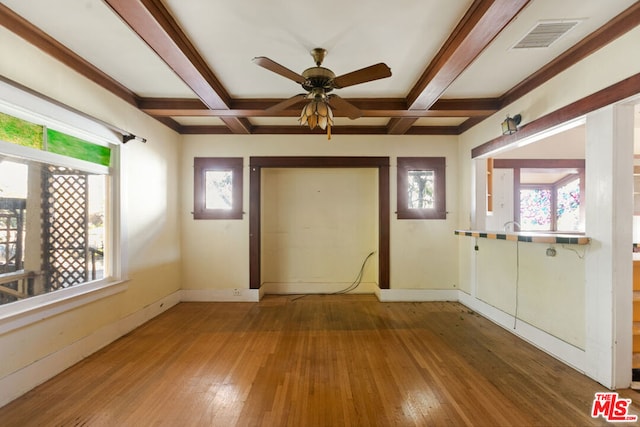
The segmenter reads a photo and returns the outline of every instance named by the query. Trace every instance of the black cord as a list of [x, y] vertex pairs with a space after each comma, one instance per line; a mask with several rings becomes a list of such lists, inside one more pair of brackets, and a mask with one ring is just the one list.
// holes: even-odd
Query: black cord
[[346, 288], [335, 292], [329, 293], [321, 293], [305, 294], [291, 299], [292, 302], [310, 295], [334, 295], [345, 294], [354, 290], [359, 286], [362, 280], [366, 264], [370, 257], [374, 255], [375, 250], [367, 255], [363, 262], [359, 272], [354, 282]]
[[369, 253], [363, 262], [357, 277], [356, 278], [352, 284], [348, 287], [342, 290], [332, 293], [330, 293], [334, 295], [337, 294], [344, 294], [354, 290], [359, 286], [362, 280], [363, 275], [366, 264], [369, 258], [375, 254], [375, 250], [374, 252]]

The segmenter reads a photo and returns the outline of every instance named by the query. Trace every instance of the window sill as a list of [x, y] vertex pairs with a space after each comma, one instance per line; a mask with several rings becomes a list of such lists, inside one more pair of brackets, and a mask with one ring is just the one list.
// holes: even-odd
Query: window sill
[[113, 281], [101, 280], [29, 298], [0, 306], [0, 335], [5, 334], [19, 328], [25, 327], [101, 299], [125, 291], [128, 287], [126, 280]]

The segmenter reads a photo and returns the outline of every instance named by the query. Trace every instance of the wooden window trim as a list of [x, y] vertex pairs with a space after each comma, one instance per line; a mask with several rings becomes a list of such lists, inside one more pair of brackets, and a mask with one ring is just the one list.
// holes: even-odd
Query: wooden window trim
[[[446, 219], [446, 161], [445, 157], [397, 157], [397, 219]], [[409, 209], [408, 206], [407, 190], [408, 186], [408, 172], [411, 170], [430, 170], [434, 171], [434, 208], [416, 209]]]
[[[242, 219], [243, 213], [242, 209], [243, 197], [243, 158], [208, 158], [194, 158], [194, 219]], [[205, 209], [205, 173], [212, 170], [231, 170], [232, 174], [232, 209]]]

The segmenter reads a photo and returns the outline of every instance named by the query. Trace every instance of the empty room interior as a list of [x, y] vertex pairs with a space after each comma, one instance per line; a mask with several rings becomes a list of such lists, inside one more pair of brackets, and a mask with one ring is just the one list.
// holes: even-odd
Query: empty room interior
[[[630, 421], [640, 413], [640, 252], [640, 2], [633, 0], [468, 0], [334, 1], [311, 5], [290, 1], [233, 2], [192, 0], [0, 0], [0, 425], [604, 425], [611, 421]], [[609, 412], [597, 392], [625, 403], [625, 414]]]

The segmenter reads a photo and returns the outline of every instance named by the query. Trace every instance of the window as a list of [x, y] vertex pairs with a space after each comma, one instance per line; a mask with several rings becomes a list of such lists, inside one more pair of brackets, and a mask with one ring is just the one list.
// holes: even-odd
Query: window
[[397, 211], [398, 219], [446, 219], [445, 192], [445, 157], [400, 157], [396, 160], [398, 165], [397, 188]]
[[53, 129], [0, 113], [0, 306], [111, 277], [114, 265], [110, 244], [116, 234], [110, 225], [115, 220], [111, 214], [110, 176], [111, 148], [107, 145], [95, 144]]
[[552, 184], [521, 184], [519, 201], [520, 229], [526, 231], [555, 231], [576, 232], [583, 231], [584, 223], [582, 219], [580, 202], [581, 196], [581, 177], [577, 175], [569, 175]]
[[493, 173], [488, 176], [492, 181], [501, 169], [512, 170], [512, 190], [506, 181], [500, 180], [492, 183], [494, 193], [497, 185], [501, 191], [501, 203], [497, 206], [493, 204], [494, 214], [503, 220], [515, 221], [514, 230], [549, 232], [585, 232], [585, 159], [493, 159]]
[[242, 209], [242, 182], [243, 158], [194, 158], [194, 219], [241, 219], [243, 214]]

